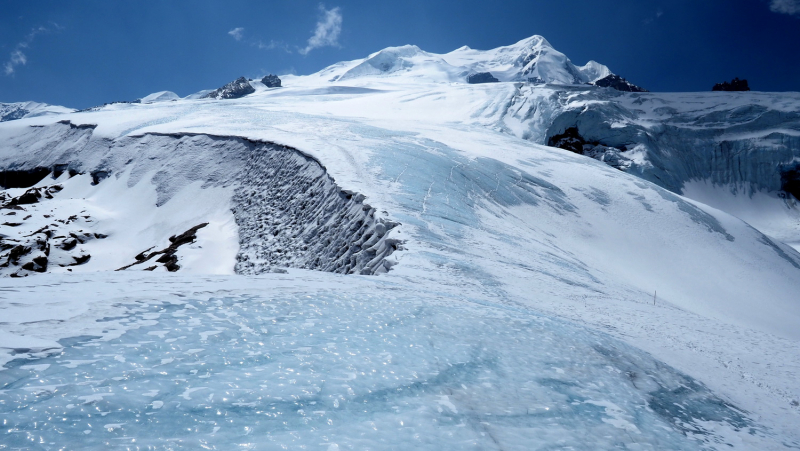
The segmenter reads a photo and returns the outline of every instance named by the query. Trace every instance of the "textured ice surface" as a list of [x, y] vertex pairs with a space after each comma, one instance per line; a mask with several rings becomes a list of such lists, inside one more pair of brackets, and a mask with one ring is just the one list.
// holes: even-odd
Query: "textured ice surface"
[[183, 303], [131, 304], [132, 314], [124, 321], [135, 327], [116, 339], [104, 341], [83, 337], [61, 341], [64, 350], [57, 355], [13, 360], [0, 374], [0, 449], [60, 449], [78, 446], [82, 449], [372, 449], [698, 449], [724, 440], [711, 430], [734, 429], [761, 434], [742, 413], [714, 396], [701, 385], [643, 353], [607, 337], [526, 312], [436, 297], [410, 299], [386, 290], [364, 295], [326, 290], [305, 294], [283, 293], [189, 298]]
[[251, 149], [241, 174], [239, 186], [232, 200], [234, 214], [237, 221], [240, 246], [235, 269], [238, 274], [256, 274], [266, 272], [272, 267], [296, 267], [348, 274], [378, 274], [387, 272], [393, 265], [386, 258], [398, 249], [400, 242], [396, 239], [388, 239], [388, 231], [399, 224], [376, 217], [374, 209], [365, 203], [363, 194], [342, 191], [317, 161], [293, 149], [275, 145], [259, 144]]

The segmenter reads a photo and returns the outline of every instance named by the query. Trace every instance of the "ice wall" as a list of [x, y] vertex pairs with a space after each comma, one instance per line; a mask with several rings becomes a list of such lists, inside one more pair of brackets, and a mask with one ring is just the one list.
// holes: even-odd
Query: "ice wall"
[[[715, 185], [735, 186], [747, 195], [760, 191], [789, 194], [793, 191], [787, 181], [793, 180], [792, 173], [800, 156], [800, 96], [792, 94], [758, 93], [624, 94], [605, 89], [587, 88], [556, 92], [528, 92], [521, 95], [534, 98], [523, 108], [512, 112], [510, 119], [527, 124], [526, 137], [542, 144], [552, 143], [552, 139], [574, 128], [584, 140], [584, 153], [680, 194], [686, 182], [700, 179]], [[542, 116], [540, 122], [531, 120]]]
[[349, 274], [353, 273], [370, 274], [387, 272], [393, 264], [386, 258], [399, 248], [400, 241], [388, 238], [387, 232], [398, 224], [394, 222], [376, 218], [376, 210], [364, 203], [364, 195], [341, 190], [316, 160], [288, 147], [256, 143], [248, 155], [233, 202], [233, 211], [239, 228], [240, 244], [236, 273], [258, 274], [272, 267], [295, 267]]
[[[67, 121], [42, 127], [32, 127], [6, 140], [0, 162], [0, 168], [19, 171], [46, 168], [61, 172], [92, 174], [97, 190], [104, 190], [104, 178], [126, 176], [129, 188], [148, 182], [155, 186], [157, 208], [163, 208], [176, 195], [186, 189], [197, 189], [196, 195], [202, 198], [205, 188], [217, 187], [230, 188], [233, 194], [226, 207], [232, 210], [239, 229], [239, 250], [235, 270], [240, 273], [257, 274], [285, 267], [303, 268], [342, 273], [376, 274], [388, 271], [392, 264], [387, 257], [400, 247], [400, 241], [389, 238], [389, 231], [398, 224], [376, 215], [376, 210], [364, 202], [364, 195], [342, 190], [319, 162], [293, 148], [234, 137], [182, 134], [149, 134], [112, 139], [93, 137], [93, 126], [77, 126]], [[159, 244], [142, 242], [141, 251]], [[56, 203], [60, 200], [57, 192], [49, 202]], [[175, 235], [184, 231], [176, 229], [168, 232]], [[153, 227], [159, 227], [157, 216]], [[203, 257], [213, 260], [214, 254]]]

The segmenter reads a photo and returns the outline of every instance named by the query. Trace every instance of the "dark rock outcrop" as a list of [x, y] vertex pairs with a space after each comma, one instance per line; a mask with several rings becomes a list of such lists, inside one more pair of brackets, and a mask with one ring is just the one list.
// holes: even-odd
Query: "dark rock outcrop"
[[255, 92], [255, 90], [244, 76], [239, 78], [229, 83], [218, 89], [207, 94], [202, 98], [221, 99], [233, 99], [242, 97]]
[[800, 200], [800, 163], [793, 163], [787, 167], [785, 166], [781, 168], [781, 189], [784, 193], [789, 194]]
[[8, 170], [0, 171], [0, 188], [8, 189], [9, 188], [27, 188], [33, 186], [43, 180], [48, 175], [51, 173], [51, 168], [37, 167], [29, 170]]
[[734, 78], [731, 82], [726, 82], [718, 83], [713, 86], [712, 91], [750, 91], [747, 80], [743, 79]]
[[583, 154], [583, 148], [585, 144], [588, 144], [579, 133], [577, 127], [572, 127], [567, 129], [562, 133], [549, 138], [547, 145], [551, 147], [555, 147], [570, 151], [579, 154]]
[[611, 74], [592, 83], [595, 86], [612, 88], [613, 89], [624, 92], [650, 92], [645, 89], [633, 84], [616, 74]]
[[47, 199], [53, 199], [53, 194], [57, 193], [63, 189], [61, 185], [52, 185], [52, 186], [36, 188], [31, 188], [27, 190], [19, 196], [15, 197], [11, 197], [4, 193], [4, 195], [0, 197], [0, 208], [12, 208], [18, 206], [38, 203], [43, 197]]
[[[105, 239], [107, 235], [77, 228], [93, 222], [88, 214], [74, 214], [68, 217], [55, 215], [44, 202], [57, 196], [62, 190], [62, 185], [47, 186], [30, 188], [17, 197], [11, 196], [6, 192], [0, 190], [0, 215], [13, 218], [15, 222], [4, 222], [2, 226], [15, 227], [17, 233], [6, 235], [0, 233], [0, 277], [24, 277], [34, 273], [49, 272], [49, 268], [77, 266], [86, 263], [91, 257], [80, 245], [96, 239]], [[39, 228], [35, 230], [29, 226], [34, 225]], [[49, 224], [39, 226], [44, 222]]]
[[270, 74], [264, 77], [263, 77], [261, 81], [266, 87], [271, 88], [281, 87], [281, 81], [279, 77], [276, 75]]
[[495, 78], [490, 72], [483, 72], [479, 73], [471, 74], [467, 77], [467, 83], [472, 84], [492, 83], [499, 82], [499, 79]]
[[622, 153], [628, 149], [608, 146], [596, 141], [590, 141], [581, 136], [577, 127], [571, 127], [566, 129], [563, 133], [552, 136], [548, 140], [548, 146], [560, 148], [601, 161], [617, 169], [624, 170], [628, 168], [631, 163], [629, 158]]
[[[199, 229], [207, 226], [209, 223], [203, 223], [189, 229], [181, 234], [172, 236], [169, 239], [171, 244], [167, 247], [161, 250], [149, 252], [153, 247], [146, 250], [135, 256], [135, 262], [121, 268], [117, 269], [117, 271], [125, 270], [148, 261], [159, 254], [160, 256], [155, 262], [162, 263], [169, 272], [174, 272], [179, 270], [177, 251], [179, 247], [185, 244], [190, 244], [196, 240], [196, 234]], [[143, 269], [149, 271], [156, 269], [157, 265]]]

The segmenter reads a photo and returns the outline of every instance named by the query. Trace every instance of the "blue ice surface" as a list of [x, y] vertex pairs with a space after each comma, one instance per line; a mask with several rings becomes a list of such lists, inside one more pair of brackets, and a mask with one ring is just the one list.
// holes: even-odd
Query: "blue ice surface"
[[710, 421], [750, 433], [758, 433], [745, 414], [713, 395], [702, 385], [647, 355], [610, 337], [525, 311], [431, 295], [428, 299], [388, 290], [346, 292], [321, 289], [310, 293], [280, 292], [209, 297], [193, 295], [183, 303], [154, 302], [131, 305], [126, 322], [132, 328], [118, 338], [105, 341], [84, 336], [62, 341], [64, 351], [47, 357], [15, 359], [0, 371], [0, 449], [210, 449], [435, 450], [504, 449], [579, 449], [692, 450], [725, 443], [706, 429]]

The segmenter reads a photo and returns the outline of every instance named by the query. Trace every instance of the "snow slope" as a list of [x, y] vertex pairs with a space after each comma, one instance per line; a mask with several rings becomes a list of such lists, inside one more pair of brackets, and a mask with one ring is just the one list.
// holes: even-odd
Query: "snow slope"
[[75, 111], [69, 108], [36, 102], [19, 102], [17, 103], [0, 103], [0, 122], [18, 119], [26, 117], [32, 117], [50, 114], [60, 114]]
[[173, 92], [169, 91], [161, 91], [154, 93], [150, 94], [140, 99], [142, 103], [153, 103], [157, 102], [170, 101], [179, 99], [179, 96]]
[[[284, 87], [230, 100], [188, 99], [149, 104], [115, 104], [94, 111], [24, 119], [0, 124], [0, 167], [22, 170], [68, 166], [77, 175], [42, 179], [37, 186], [63, 185], [53, 198], [24, 206], [30, 225], [0, 226], [3, 239], [18, 239], [79, 208], [90, 214], [79, 226], [109, 237], [83, 244], [92, 257], [86, 264], [19, 279], [3, 279], [1, 345], [19, 356], [0, 376], [16, 382], [0, 393], [12, 413], [34, 401], [30, 393], [44, 393], [46, 402], [9, 428], [22, 435], [41, 412], [62, 412], [70, 418], [69, 434], [90, 435], [93, 446], [142, 437], [140, 421], [163, 432], [196, 423], [204, 440], [224, 448], [243, 429], [259, 444], [266, 435], [280, 442], [348, 449], [391, 446], [394, 442], [435, 449], [487, 448], [527, 449], [533, 436], [545, 446], [659, 449], [782, 449], [800, 446], [795, 426], [798, 420], [800, 254], [737, 218], [587, 157], [538, 144], [570, 100], [607, 94], [600, 88], [444, 83], [446, 58], [407, 47], [388, 50], [388, 62], [413, 65], [384, 71], [369, 62], [343, 63], [308, 77], [282, 77]], [[111, 271], [134, 261], [138, 252], [169, 246], [170, 238], [206, 221], [195, 242], [178, 248], [179, 275]], [[241, 376], [198, 354], [213, 341], [243, 366]], [[232, 379], [266, 371], [262, 384], [246, 382], [235, 397], [222, 388]], [[278, 428], [252, 419], [274, 411], [292, 420]], [[231, 273], [288, 271], [288, 275], [202, 277], [199, 273]], [[81, 413], [115, 411], [112, 418], [87, 427]], [[70, 377], [96, 374], [97, 385], [87, 392]], [[358, 273], [365, 268], [379, 277], [324, 274], [307, 269]], [[223, 422], [195, 413], [217, 409], [230, 419]], [[159, 370], [182, 383], [151, 382]], [[273, 339], [268, 358], [253, 344]], [[102, 337], [89, 343], [63, 340], [80, 335]], [[146, 351], [156, 366], [125, 350]], [[117, 382], [124, 380], [140, 394], [126, 394]], [[46, 422], [36, 434], [55, 441]], [[348, 341], [348, 357], [330, 344]], [[465, 68], [467, 56], [447, 65]], [[418, 325], [403, 322], [412, 317], [428, 319]], [[170, 329], [178, 336], [162, 348]]]

